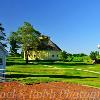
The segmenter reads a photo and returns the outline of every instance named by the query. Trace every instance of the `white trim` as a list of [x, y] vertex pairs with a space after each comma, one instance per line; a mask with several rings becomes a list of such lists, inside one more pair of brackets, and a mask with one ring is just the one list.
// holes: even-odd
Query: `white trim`
[[6, 70], [4, 69], [0, 69], [1, 70]]

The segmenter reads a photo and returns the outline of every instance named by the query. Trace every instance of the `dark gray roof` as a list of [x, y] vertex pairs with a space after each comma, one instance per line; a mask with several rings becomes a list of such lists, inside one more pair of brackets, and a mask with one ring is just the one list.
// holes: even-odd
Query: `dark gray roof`
[[57, 51], [61, 51], [61, 50], [55, 43], [51, 41], [49, 37], [45, 36], [49, 39], [47, 40], [49, 41], [45, 42], [42, 40], [42, 41], [38, 47], [37, 49], [40, 50], [50, 50]]
[[61, 51], [61, 50], [55, 43], [50, 40], [49, 41], [48, 45], [50, 46], [52, 50]]

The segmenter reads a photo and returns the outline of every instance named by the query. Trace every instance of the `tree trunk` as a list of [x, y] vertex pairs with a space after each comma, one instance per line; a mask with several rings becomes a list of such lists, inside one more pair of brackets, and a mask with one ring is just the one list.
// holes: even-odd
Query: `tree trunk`
[[26, 64], [28, 64], [28, 51], [25, 52], [26, 58]]

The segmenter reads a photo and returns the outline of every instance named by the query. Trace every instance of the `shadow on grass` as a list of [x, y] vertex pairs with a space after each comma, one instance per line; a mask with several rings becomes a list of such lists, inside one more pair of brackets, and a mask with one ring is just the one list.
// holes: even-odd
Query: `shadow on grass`
[[26, 64], [25, 61], [21, 62], [22, 61], [17, 62], [7, 61], [6, 65], [7, 63], [7, 66], [14, 65], [41, 65], [39, 64], [44, 65], [62, 65], [67, 66], [65, 65], [69, 66], [73, 66], [84, 65], [92, 65], [94, 64], [89, 64], [82, 62], [71, 62], [73, 63], [69, 62], [65, 63], [66, 62], [62, 62], [48, 61], [40, 61], [36, 62], [36, 61]]
[[27, 64], [24, 62], [14, 62], [8, 61], [10, 62], [6, 62], [7, 67], [8, 66], [15, 65], [35, 65], [39, 63], [31, 63]]
[[83, 63], [77, 62], [72, 62], [74, 63], [68, 62], [66, 63], [62, 62], [60, 63], [42, 63], [40, 64], [52, 65], [64, 65], [71, 66], [84, 65], [92, 65], [94, 64], [89, 64], [82, 62]]
[[34, 77], [43, 77], [56, 78], [63, 78], [74, 79], [72, 78], [78, 79], [91, 78], [99, 78], [97, 77], [90, 77], [88, 76], [84, 77], [78, 76], [74, 76], [60, 75], [34, 75], [20, 74], [13, 74], [9, 75], [6, 75], [6, 78], [21, 78]]

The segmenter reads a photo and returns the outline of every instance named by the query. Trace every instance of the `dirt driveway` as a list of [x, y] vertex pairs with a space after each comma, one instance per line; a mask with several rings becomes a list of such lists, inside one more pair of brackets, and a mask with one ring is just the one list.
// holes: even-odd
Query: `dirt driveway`
[[26, 85], [16, 82], [3, 82], [5, 83], [0, 83], [0, 100], [100, 100], [100, 89], [86, 86], [84, 86], [76, 84], [67, 83], [59, 82], [43, 83], [38, 84]]

